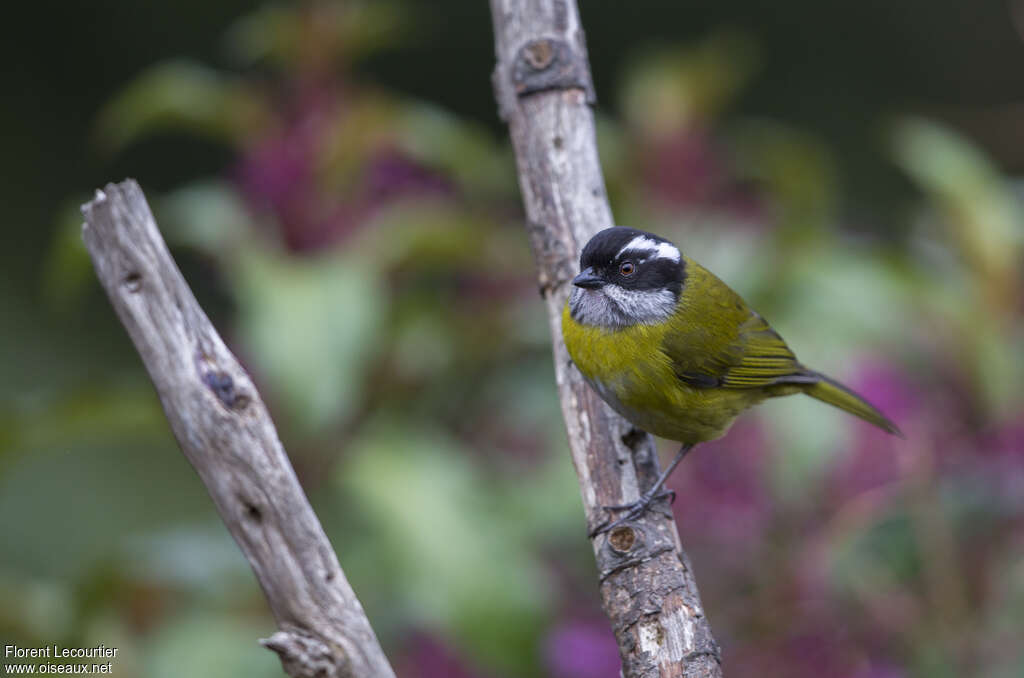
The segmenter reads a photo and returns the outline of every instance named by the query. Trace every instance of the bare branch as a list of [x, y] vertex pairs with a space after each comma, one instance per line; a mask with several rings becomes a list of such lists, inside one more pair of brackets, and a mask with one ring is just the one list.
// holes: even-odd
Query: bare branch
[[[651, 485], [659, 467], [652, 439], [615, 414], [583, 381], [571, 364], [562, 340], [560, 318], [582, 245], [600, 230], [614, 225], [598, 160], [591, 104], [595, 100], [582, 29], [575, 0], [491, 0], [497, 60], [493, 81], [500, 114], [509, 125], [527, 217], [530, 241], [537, 261], [540, 288], [546, 302], [553, 341], [556, 378], [589, 528], [599, 525], [605, 516], [602, 506], [627, 503], [638, 498], [639, 488]], [[625, 678], [670, 677], [720, 678], [720, 656], [700, 601], [697, 587], [671, 515], [653, 512], [593, 539], [603, 603], [618, 642]]]
[[83, 236], [100, 281], [145, 364], [179, 444], [207, 488], [223, 520], [254, 571], [281, 630], [261, 643], [279, 654], [285, 670], [294, 677], [366, 678], [394, 676], [361, 606], [340, 567], [335, 554], [296, 477], [266, 409], [249, 377], [230, 353], [197, 302], [166, 248], [139, 185], [129, 180], [97, 192], [95, 199], [83, 206]]

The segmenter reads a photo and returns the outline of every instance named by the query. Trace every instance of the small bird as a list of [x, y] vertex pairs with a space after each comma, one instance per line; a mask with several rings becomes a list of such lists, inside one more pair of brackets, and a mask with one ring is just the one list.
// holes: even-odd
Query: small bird
[[733, 290], [667, 240], [647, 232], [619, 226], [597, 233], [582, 250], [579, 273], [562, 315], [562, 333], [570, 357], [587, 382], [616, 411], [640, 429], [683, 444], [674, 459], [652, 486], [635, 503], [605, 508], [629, 511], [620, 520], [607, 522], [594, 533], [603, 532], [641, 514], [655, 501], [670, 494], [661, 492], [664, 482], [694, 445], [723, 436], [740, 413], [767, 398], [804, 393], [853, 414], [890, 433], [901, 435], [896, 425], [863, 398], [836, 381], [802, 365], [778, 333]]

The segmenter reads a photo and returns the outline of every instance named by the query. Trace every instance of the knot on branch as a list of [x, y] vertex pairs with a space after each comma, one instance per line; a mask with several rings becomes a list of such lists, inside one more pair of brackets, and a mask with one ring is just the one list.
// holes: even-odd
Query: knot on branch
[[202, 382], [218, 399], [228, 409], [236, 411], [242, 411], [246, 409], [252, 400], [252, 398], [241, 385], [236, 382], [229, 372], [219, 367], [214, 359], [201, 350], [196, 353], [196, 368]]
[[285, 672], [293, 677], [314, 678], [346, 678], [352, 675], [349, 661], [346, 656], [336, 654], [328, 644], [300, 629], [280, 630], [268, 638], [259, 640], [260, 644], [278, 654]]
[[636, 521], [630, 521], [610, 531], [597, 553], [597, 558], [601, 583], [618, 573], [649, 561], [661, 554], [676, 550], [671, 536], [656, 528], [655, 523], [658, 519], [655, 514]]
[[512, 83], [516, 93], [520, 97], [543, 91], [573, 89], [579, 89], [584, 91], [588, 103], [594, 103], [596, 99], [585, 55], [581, 50], [575, 49], [565, 40], [546, 37], [532, 40], [526, 43], [517, 51], [512, 67]]
[[204, 383], [227, 408], [234, 410], [243, 410], [248, 406], [250, 399], [248, 395], [236, 389], [234, 381], [229, 373], [222, 371], [210, 371], [202, 374], [202, 379]]

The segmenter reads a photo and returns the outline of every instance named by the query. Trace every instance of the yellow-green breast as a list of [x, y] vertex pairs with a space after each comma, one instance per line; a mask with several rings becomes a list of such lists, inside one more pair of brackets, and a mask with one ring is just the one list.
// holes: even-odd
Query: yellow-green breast
[[676, 346], [681, 342], [685, 344], [683, 351], [694, 365], [698, 366], [735, 344], [741, 320], [750, 317], [750, 310], [739, 296], [696, 262], [685, 257], [688, 277], [676, 311], [667, 321], [653, 325], [639, 324], [617, 329], [580, 324], [572, 318], [567, 303], [562, 312], [562, 330], [567, 349], [574, 363], [586, 379], [613, 408], [639, 428], [664, 438], [694, 444], [719, 437], [724, 434], [739, 413], [771, 395], [782, 395], [781, 388], [770, 392], [763, 389], [702, 388], [690, 386], [680, 379], [665, 348], [667, 334]]
[[763, 399], [767, 395], [754, 391], [741, 391], [721, 388], [701, 389], [688, 386], [677, 377], [668, 356], [661, 349], [665, 334], [671, 328], [671, 323], [656, 325], [636, 325], [616, 330], [582, 325], [573, 320], [566, 304], [562, 316], [563, 336], [571, 358], [584, 377], [615, 410], [640, 429], [668, 439], [694, 444], [719, 437], [727, 431], [733, 420], [740, 412]]

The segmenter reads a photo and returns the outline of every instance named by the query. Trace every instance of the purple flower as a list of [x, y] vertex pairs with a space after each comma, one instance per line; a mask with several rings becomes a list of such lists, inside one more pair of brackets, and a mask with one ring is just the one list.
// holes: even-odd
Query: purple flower
[[999, 458], [1014, 459], [1020, 463], [1024, 463], [1024, 411], [1015, 420], [997, 429], [995, 433], [990, 436], [985, 447], [991, 454]]
[[856, 671], [851, 678], [904, 678], [908, 675], [906, 671], [888, 662], [871, 661], [865, 666]]
[[276, 124], [244, 152], [233, 173], [237, 185], [243, 196], [255, 209], [270, 212], [278, 221], [285, 242], [294, 250], [310, 249], [330, 239], [331, 233], [341, 230], [338, 225], [351, 223], [348, 209], [339, 204], [335, 196], [325, 196], [320, 191], [316, 175], [318, 149], [322, 148], [333, 120], [342, 112], [329, 85], [297, 85], [289, 103], [290, 112], [282, 114]]
[[448, 195], [453, 192], [453, 187], [437, 173], [425, 168], [395, 149], [382, 149], [371, 159], [365, 171], [365, 197], [368, 202], [375, 205], [400, 197], [412, 194], [433, 194]]
[[309, 199], [312, 188], [317, 149], [323, 145], [332, 121], [341, 111], [336, 94], [330, 84], [299, 81], [294, 83], [279, 119], [245, 151], [234, 172], [236, 180], [244, 196], [257, 207], [271, 210], [279, 214], [286, 214], [295, 210], [301, 202]]
[[[816, 620], [812, 628], [787, 631], [780, 629], [781, 633], [744, 646], [726, 655], [725, 662], [731, 668], [730, 672], [739, 675], [755, 675], [767, 678], [818, 678], [826, 676], [837, 678], [903, 678], [906, 674], [890, 663], [872, 660], [866, 655], [860, 639], [854, 637], [844, 628], [840, 619], [830, 615]], [[784, 620], [791, 625], [794, 620]]]
[[419, 632], [407, 644], [407, 654], [400, 660], [398, 674], [412, 678], [479, 678], [483, 675], [469, 668], [466, 663], [449, 648], [434, 636]]
[[245, 153], [235, 172], [236, 179], [243, 194], [252, 204], [279, 214], [286, 214], [294, 209], [297, 202], [305, 196], [312, 175], [313, 149], [293, 130], [285, 130], [280, 133], [269, 136], [259, 141]]
[[[841, 455], [831, 474], [831, 483], [836, 498], [843, 499], [895, 482], [904, 474], [895, 447], [899, 442], [897, 438], [862, 420], [857, 420], [852, 443], [845, 454]], [[861, 368], [851, 383], [851, 387], [898, 425], [906, 428], [913, 424], [924, 410], [923, 397], [913, 386], [906, 375], [893, 366], [873, 361]]]
[[991, 487], [991, 499], [1002, 504], [1003, 509], [1018, 516], [1024, 515], [1024, 413], [1016, 419], [983, 436], [974, 447], [980, 453], [971, 466], [981, 472], [980, 479]]
[[873, 361], [862, 366], [851, 384], [854, 390], [894, 421], [908, 420], [918, 413], [922, 405], [922, 397], [911, 383], [906, 374], [894, 366], [880, 361]]
[[707, 202], [716, 188], [723, 180], [724, 170], [710, 136], [702, 129], [682, 130], [666, 138], [662, 138], [648, 149], [643, 169], [645, 182], [659, 198], [671, 204], [687, 205]]
[[548, 669], [552, 676], [559, 678], [617, 678], [620, 674], [621, 662], [616, 641], [606, 622], [594, 620], [581, 620], [577, 619], [564, 622], [554, 628], [547, 640], [545, 654]]
[[671, 478], [669, 485], [677, 494], [674, 512], [683, 532], [704, 534], [727, 543], [751, 547], [757, 544], [770, 519], [772, 504], [766, 477], [768, 460], [767, 445], [760, 422], [755, 416], [739, 419], [729, 434], [721, 439], [700, 445]]

